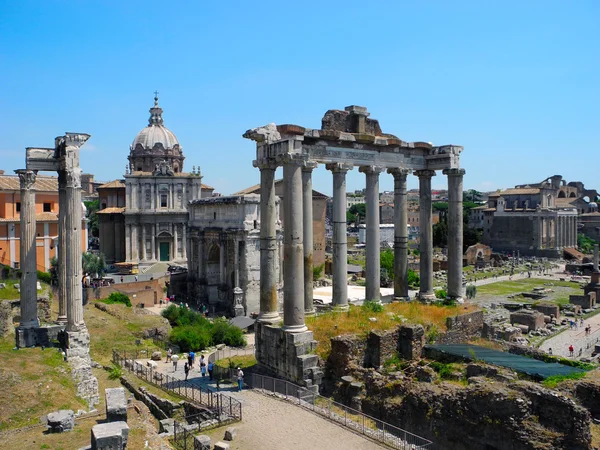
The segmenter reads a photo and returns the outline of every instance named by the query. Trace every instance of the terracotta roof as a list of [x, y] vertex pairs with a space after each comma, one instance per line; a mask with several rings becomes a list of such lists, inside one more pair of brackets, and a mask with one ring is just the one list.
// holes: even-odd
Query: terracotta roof
[[[260, 184], [254, 185], [239, 191], [231, 195], [237, 195], [256, 194], [260, 194]], [[328, 196], [320, 192], [313, 189], [313, 198], [328, 198]], [[283, 183], [283, 179], [279, 179], [274, 182], [276, 186]]]
[[[58, 215], [55, 213], [47, 212], [43, 212], [45, 213], [36, 214], [36, 221], [39, 222], [51, 222], [58, 221]], [[15, 223], [20, 222], [20, 217], [15, 217], [13, 218], [0, 218], [0, 222], [13, 222]]]
[[489, 195], [489, 197], [497, 197], [511, 195], [519, 195], [540, 194], [540, 188], [511, 188], [500, 192], [495, 192]]
[[555, 205], [559, 207], [562, 207], [573, 206], [574, 202], [578, 200], [577, 198], [556, 198], [555, 201]]
[[[34, 189], [39, 192], [58, 192], [58, 177], [53, 177], [43, 176], [37, 175], [36, 181], [34, 185]], [[0, 175], [0, 190], [16, 191], [20, 191], [20, 183], [19, 179], [17, 175]]]
[[123, 180], [114, 180], [107, 183], [98, 186], [98, 189], [117, 188], [125, 188], [125, 184]]
[[126, 210], [125, 209], [124, 207], [109, 207], [102, 210], [97, 211], [97, 214], [109, 214], [122, 213]]

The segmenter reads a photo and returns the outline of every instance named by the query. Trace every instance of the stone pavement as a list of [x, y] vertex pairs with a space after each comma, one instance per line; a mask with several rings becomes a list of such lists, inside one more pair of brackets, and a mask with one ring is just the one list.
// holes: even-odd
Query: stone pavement
[[[569, 328], [557, 335], [548, 339], [541, 344], [540, 349], [547, 352], [549, 348], [552, 348], [553, 354], [556, 355], [569, 358], [569, 346], [573, 344], [574, 350], [574, 357], [569, 359], [578, 359], [581, 350], [581, 357], [590, 357], [594, 348], [596, 343], [600, 343], [600, 313], [584, 321], [583, 327], [580, 326], [576, 329], [572, 330]], [[592, 325], [591, 333], [586, 336], [584, 328], [589, 325]]]
[[[237, 386], [229, 383], [220, 386], [220, 391], [240, 401], [243, 409], [243, 422], [234, 424], [238, 431], [238, 436], [234, 443], [236, 448], [252, 448], [290, 450], [311, 450], [319, 448], [341, 448], [350, 450], [359, 449], [371, 450], [382, 449], [380, 445], [362, 436], [329, 421], [311, 412], [281, 400], [246, 389], [241, 392], [237, 392]], [[202, 387], [210, 387], [216, 390], [216, 381], [210, 381], [208, 376], [203, 378], [200, 373], [198, 359], [188, 377], [188, 381]], [[166, 363], [164, 359], [158, 365], [157, 370], [184, 380], [183, 362], [179, 362], [175, 372], [171, 363]], [[146, 360], [138, 360], [144, 364]]]

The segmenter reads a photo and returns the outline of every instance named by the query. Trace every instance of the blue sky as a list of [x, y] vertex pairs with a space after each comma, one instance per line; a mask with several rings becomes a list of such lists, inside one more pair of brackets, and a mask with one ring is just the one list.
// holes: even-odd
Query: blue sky
[[[258, 182], [260, 172], [252, 167], [254, 144], [240, 137], [245, 130], [271, 122], [292, 123], [316, 129], [325, 111], [353, 104], [366, 106], [384, 130], [405, 140], [464, 145], [461, 164], [466, 169], [465, 188], [489, 190], [542, 180], [555, 173], [600, 189], [596, 174], [600, 121], [600, 3], [596, 1], [360, 1], [283, 2], [273, 1], [102, 1], [0, 1], [0, 120], [1, 126], [0, 167], [8, 172], [23, 167], [25, 146], [52, 146], [54, 137], [68, 130], [92, 134], [81, 155], [82, 168], [104, 181], [122, 177], [131, 140], [147, 123], [154, 90], [159, 90], [166, 125], [176, 134], [184, 148], [186, 169], [200, 164], [205, 182], [226, 195]], [[331, 175], [320, 167], [314, 174], [314, 188], [329, 194], [332, 190]], [[364, 188], [364, 175], [355, 170], [348, 176], [348, 190]], [[391, 175], [381, 176], [381, 190], [393, 189]], [[443, 189], [447, 180], [439, 173], [432, 186]], [[416, 177], [410, 177], [409, 187], [417, 187]]]

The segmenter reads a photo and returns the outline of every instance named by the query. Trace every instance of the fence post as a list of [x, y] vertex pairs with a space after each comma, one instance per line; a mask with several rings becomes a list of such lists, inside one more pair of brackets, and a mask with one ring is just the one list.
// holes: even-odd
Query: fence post
[[332, 404], [332, 400], [330, 397], [329, 402], [329, 407], [328, 405], [329, 411], [329, 418], [331, 418], [331, 410]]
[[287, 382], [283, 382], [285, 383], [285, 397], [287, 401], [288, 393], [288, 384]]
[[348, 408], [344, 407], [344, 417], [345, 421], [344, 425], [347, 426], [347, 409]]
[[364, 414], [361, 415], [362, 419], [362, 433], [365, 434], [365, 418]]
[[232, 397], [229, 397], [229, 415], [232, 416], [233, 416], [232, 411]]

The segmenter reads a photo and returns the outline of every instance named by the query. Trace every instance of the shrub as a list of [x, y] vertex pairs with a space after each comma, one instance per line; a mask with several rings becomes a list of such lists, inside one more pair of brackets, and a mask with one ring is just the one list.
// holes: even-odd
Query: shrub
[[325, 263], [322, 264], [316, 267], [315, 265], [313, 268], [313, 281], [316, 281], [320, 279], [323, 275], [324, 270], [325, 266]]
[[39, 281], [49, 284], [51, 284], [52, 278], [51, 274], [47, 272], [37, 271], [37, 277]]
[[445, 300], [447, 297], [447, 293], [445, 289], [439, 289], [435, 291], [435, 297], [439, 299]]
[[111, 304], [123, 304], [128, 307], [132, 306], [131, 302], [128, 296], [127, 295], [120, 292], [113, 292], [105, 299], [100, 301], [104, 302], [102, 303]]
[[182, 352], [196, 351], [200, 351], [211, 345], [211, 337], [208, 329], [192, 325], [188, 325], [186, 326], [178, 326], [173, 329], [170, 336], [171, 342], [179, 346]]
[[361, 307], [363, 311], [371, 312], [375, 313], [379, 313], [384, 311], [384, 308], [382, 304], [377, 302], [371, 301], [364, 301], [363, 305]]
[[231, 325], [224, 319], [216, 319], [210, 331], [211, 333], [212, 342], [216, 344], [219, 343], [223, 343], [229, 346], [238, 347], [246, 345], [246, 341], [240, 328]]
[[468, 299], [472, 299], [475, 298], [477, 291], [477, 289], [475, 285], [474, 284], [470, 284], [466, 286], [466, 296]]
[[430, 365], [439, 375], [441, 379], [448, 379], [452, 378], [453, 372], [453, 367], [451, 364], [447, 364], [435, 361], [431, 361]]
[[418, 287], [419, 287], [420, 283], [420, 277], [418, 273], [411, 269], [408, 269], [408, 282], [409, 286]]
[[123, 375], [123, 368], [119, 365], [117, 364], [113, 364], [111, 368], [109, 370], [109, 374], [108, 379], [113, 380], [120, 379]]

